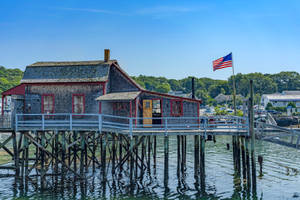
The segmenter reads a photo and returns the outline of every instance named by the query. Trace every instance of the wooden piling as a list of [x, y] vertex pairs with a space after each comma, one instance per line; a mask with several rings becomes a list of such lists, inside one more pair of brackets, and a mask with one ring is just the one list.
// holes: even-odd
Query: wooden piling
[[24, 148], [25, 154], [25, 177], [28, 177], [29, 173], [28, 166], [29, 168], [29, 146], [28, 139], [25, 135], [24, 140], [24, 146], [25, 150]]
[[250, 80], [250, 88], [249, 109], [250, 107], [249, 112], [250, 115], [249, 120], [249, 130], [251, 138], [251, 157], [252, 175], [252, 190], [255, 191], [256, 191], [256, 171], [255, 146], [255, 140], [254, 123], [254, 112], [253, 108], [254, 102], [254, 95], [253, 84], [253, 80]]
[[204, 136], [200, 136], [200, 179], [201, 189], [204, 190], [205, 188], [205, 138]]
[[64, 176], [65, 171], [66, 157], [66, 132], [64, 131], [63, 130], [61, 134], [62, 140], [62, 151], [61, 155], [62, 165], [62, 169], [61, 171], [63, 172], [61, 172]]
[[102, 154], [101, 152], [102, 158], [102, 171], [101, 169], [102, 176], [102, 180], [103, 182], [106, 181], [106, 156], [107, 140], [107, 133], [104, 133], [103, 135], [104, 137], [102, 141]]
[[242, 171], [244, 183], [245, 183], [246, 179], [247, 179], [246, 170], [246, 158], [245, 143], [245, 137], [241, 137], [240, 140], [241, 138], [241, 148], [242, 164]]
[[73, 131], [73, 140], [74, 144], [73, 149], [73, 164], [74, 168], [73, 166], [75, 172], [77, 172], [77, 131]]
[[179, 180], [181, 169], [181, 157], [180, 153], [181, 155], [181, 150], [180, 146], [181, 142], [181, 136], [177, 135], [177, 175]]
[[246, 156], [246, 173], [247, 181], [247, 185], [248, 191], [251, 187], [251, 179], [250, 164], [250, 151], [249, 142], [249, 138], [247, 135], [245, 138], [245, 144], [246, 154], [245, 152]]
[[150, 167], [151, 159], [151, 136], [147, 136], [147, 140], [148, 146], [147, 144], [148, 148], [148, 152], [146, 153], [148, 153], [147, 164], [147, 170], [149, 174], [150, 172], [151, 165]]
[[13, 145], [14, 157], [15, 172], [15, 176], [19, 176], [20, 169], [19, 166], [19, 154], [17, 144], [17, 136], [15, 131], [13, 131], [12, 134]]
[[196, 135], [194, 137], [194, 176], [197, 180], [198, 179], [199, 169], [199, 137], [200, 136]]
[[[45, 177], [46, 172], [45, 169], [45, 152], [42, 150], [40, 150], [41, 154], [41, 183], [42, 187], [44, 187]], [[39, 133], [41, 133], [41, 145], [44, 149], [45, 145], [45, 133], [44, 131]]]
[[181, 136], [181, 171], [182, 175], [184, 174], [185, 170], [185, 137], [183, 136]]
[[135, 178], [139, 177], [138, 176], [138, 151], [139, 153], [138, 148], [138, 136], [134, 136], [135, 140], [135, 144], [136, 148], [135, 149]]
[[116, 155], [116, 137], [114, 133], [112, 133], [112, 174], [114, 177], [115, 173], [115, 169]]
[[58, 138], [58, 131], [54, 131], [55, 137], [54, 142], [54, 146], [51, 148], [54, 148], [55, 155], [54, 153], [55, 159], [55, 164], [54, 171], [57, 176], [58, 173], [58, 163], [59, 165], [58, 156], [58, 150], [59, 152], [58, 147], [59, 149], [58, 145], [58, 141], [59, 143]]
[[97, 147], [96, 142], [96, 132], [93, 132], [92, 139], [92, 146], [93, 144], [92, 151], [92, 164], [93, 172], [95, 172], [96, 158], [96, 145]]
[[81, 140], [80, 145], [80, 151], [81, 149], [80, 158], [80, 175], [83, 176], [84, 168], [84, 159], [85, 151], [84, 153], [85, 149], [85, 137], [83, 132], [80, 132], [80, 142]]
[[153, 166], [155, 171], [156, 167], [156, 153], [157, 141], [155, 140], [157, 140], [155, 135], [154, 137], [153, 135]]
[[130, 182], [132, 186], [133, 184], [133, 177], [134, 161], [134, 154], [133, 149], [134, 151], [133, 146], [133, 137], [130, 137], [130, 149], [129, 147], [130, 155]]

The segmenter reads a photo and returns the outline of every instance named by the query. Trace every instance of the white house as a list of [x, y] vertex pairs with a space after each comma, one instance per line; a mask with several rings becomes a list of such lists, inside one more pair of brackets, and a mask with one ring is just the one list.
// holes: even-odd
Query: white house
[[272, 107], [285, 107], [291, 102], [295, 103], [297, 112], [300, 112], [300, 91], [284, 91], [281, 93], [267, 94], [263, 94], [261, 98], [261, 104], [265, 109], [268, 103], [270, 103], [274, 106]]

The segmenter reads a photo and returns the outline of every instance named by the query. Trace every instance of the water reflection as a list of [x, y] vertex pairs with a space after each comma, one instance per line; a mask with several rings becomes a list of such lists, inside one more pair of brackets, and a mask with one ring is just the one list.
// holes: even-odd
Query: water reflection
[[[299, 175], [300, 165], [300, 151], [273, 144], [258, 141], [256, 145], [257, 149], [257, 155], [262, 155], [264, 159], [263, 166], [263, 175], [257, 179], [257, 191], [251, 191], [242, 177], [235, 177], [235, 173], [232, 160], [232, 151], [226, 149], [226, 144], [230, 142], [231, 138], [223, 137], [217, 137], [217, 143], [209, 142], [206, 143], [206, 162], [205, 177], [195, 177], [194, 170], [194, 162], [193, 137], [187, 139], [187, 149], [186, 166], [182, 173], [178, 173], [176, 137], [170, 138], [169, 169], [167, 178], [165, 177], [164, 170], [163, 140], [158, 140], [158, 147], [156, 168], [152, 167], [150, 171], [143, 171], [137, 170], [132, 182], [130, 181], [128, 165], [124, 165], [122, 172], [118, 172], [113, 177], [108, 165], [105, 180], [101, 175], [101, 169], [89, 170], [86, 174], [86, 179], [81, 179], [75, 178], [70, 174], [55, 176], [46, 176], [44, 180], [37, 176], [32, 176], [26, 179], [20, 179], [13, 177], [5, 177], [0, 179], [0, 199], [7, 199], [25, 197], [43, 199], [116, 199], [130, 198], [159, 199], [163, 198], [168, 199], [247, 199], [300, 199], [297, 195], [299, 191], [300, 179]], [[259, 169], [257, 169], [257, 175], [259, 175]]]

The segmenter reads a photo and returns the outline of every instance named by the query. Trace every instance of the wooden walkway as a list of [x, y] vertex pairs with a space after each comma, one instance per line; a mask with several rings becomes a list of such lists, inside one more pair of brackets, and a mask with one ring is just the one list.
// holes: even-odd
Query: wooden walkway
[[[249, 131], [248, 120], [247, 118], [232, 116], [192, 117], [173, 117], [151, 118], [126, 117], [98, 114], [82, 114], [79, 119], [77, 114], [52, 114], [48, 115], [44, 114], [18, 114], [16, 117], [15, 127], [16, 131], [93, 131], [101, 132], [104, 131], [117, 133], [131, 136], [140, 135], [155, 135], [159, 136], [172, 135], [208, 135], [206, 134], [215, 135], [247, 135]], [[145, 119], [151, 119], [153, 122], [158, 120], [162, 122], [161, 124], [139, 124]]]
[[256, 135], [257, 139], [263, 140], [266, 141], [285, 146], [293, 148], [300, 149], [300, 132], [298, 129], [294, 129], [282, 127], [270, 124], [268, 124], [260, 122], [255, 122], [256, 124]]

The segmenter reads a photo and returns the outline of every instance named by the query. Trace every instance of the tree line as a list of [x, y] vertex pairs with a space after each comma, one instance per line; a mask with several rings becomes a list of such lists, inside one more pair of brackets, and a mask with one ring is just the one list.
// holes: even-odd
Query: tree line
[[19, 84], [21, 79], [22, 79], [23, 73], [20, 69], [8, 69], [2, 66], [0, 66], [0, 96], [2, 92], [7, 90]]
[[[245, 74], [238, 73], [235, 77], [237, 95], [240, 94], [244, 97], [248, 97], [249, 93], [249, 81], [251, 78], [254, 82], [255, 101], [258, 102], [262, 94], [268, 94], [277, 92], [281, 92], [285, 90], [300, 90], [300, 75], [298, 72], [290, 71], [286, 71], [274, 74], [253, 73]], [[191, 93], [192, 83], [192, 76], [181, 79], [168, 79], [164, 77], [159, 77], [140, 75], [131, 77], [144, 88], [151, 91], [166, 93], [173, 91], [181, 91], [187, 94]], [[195, 94], [198, 99], [202, 99], [205, 104], [216, 104], [214, 99], [217, 95], [222, 94], [228, 95], [232, 94], [233, 87], [233, 78], [232, 76], [225, 80], [219, 80], [210, 78], [202, 77], [201, 78], [195, 77]], [[21, 79], [22, 79], [23, 73], [20, 69], [8, 69], [0, 65], [0, 93], [9, 89], [19, 84]]]
[[[255, 103], [258, 103], [262, 94], [269, 94], [277, 92], [281, 92], [285, 90], [300, 90], [300, 75], [298, 72], [290, 71], [283, 71], [283, 72], [272, 74], [253, 73], [245, 74], [239, 73], [235, 75], [236, 88], [236, 92], [244, 97], [249, 97], [249, 80], [253, 79], [254, 85], [255, 99]], [[199, 78], [195, 77], [195, 93], [196, 97], [203, 100], [204, 104], [216, 104], [215, 97], [220, 94], [231, 95], [233, 90], [233, 75], [226, 80], [219, 80], [208, 78]], [[182, 91], [185, 93], [191, 93], [192, 84], [191, 82], [192, 76], [186, 78], [177, 80], [175, 79], [168, 79], [164, 77], [158, 77], [141, 75], [139, 76], [133, 76], [132, 78], [143, 87], [148, 90], [166, 93], [172, 90], [175, 91]]]

